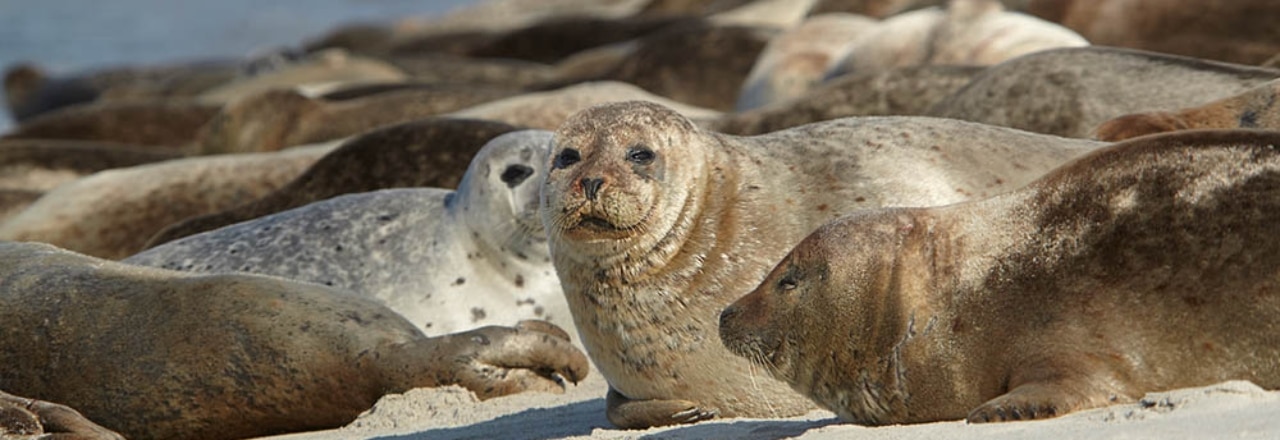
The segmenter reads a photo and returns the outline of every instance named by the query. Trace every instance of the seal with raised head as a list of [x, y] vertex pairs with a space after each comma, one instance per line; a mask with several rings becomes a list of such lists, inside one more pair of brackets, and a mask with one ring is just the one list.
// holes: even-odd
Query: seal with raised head
[[219, 212], [189, 218], [167, 226], [149, 239], [145, 249], [179, 238], [279, 212], [343, 194], [401, 187], [456, 188], [477, 151], [494, 137], [518, 129], [513, 126], [493, 121], [431, 117], [368, 132], [354, 137], [320, 159], [299, 176], [282, 187], [259, 198]]
[[523, 319], [544, 319], [560, 325], [573, 326], [552, 264], [538, 212], [540, 183], [545, 178], [552, 134], [538, 129], [504, 134], [493, 139], [474, 158], [457, 191], [435, 188], [402, 188], [341, 196], [163, 244], [123, 260], [127, 263], [194, 272], [247, 272], [265, 274], [345, 288], [378, 300], [430, 335], [453, 332], [491, 324], [508, 324]]
[[1280, 133], [1250, 130], [1186, 132], [1141, 138], [1097, 151], [1060, 168], [1020, 190], [987, 199], [941, 207], [872, 210], [850, 215], [821, 227], [794, 248], [756, 289], [723, 311], [719, 326], [724, 344], [848, 421], [870, 425], [926, 422], [966, 418], [970, 422], [1036, 419], [1117, 403], [1134, 402], [1148, 392], [1207, 385], [1233, 379], [1248, 380], [1268, 389], [1280, 388], [1280, 237], [1271, 229], [1280, 218]]
[[588, 359], [568, 341], [566, 332], [543, 321], [530, 321], [511, 327], [489, 327], [430, 339], [387, 307], [346, 291], [273, 277], [242, 274], [197, 275], [105, 261], [40, 244], [0, 243], [0, 366], [0, 389], [24, 396], [34, 396], [75, 408], [88, 418], [131, 439], [170, 438], [233, 439], [337, 427], [350, 422], [385, 394], [458, 383], [485, 398], [525, 391], [563, 392], [563, 380], [576, 382], [587, 375]]
[[1171, 131], [1216, 128], [1245, 128], [1280, 129], [1280, 110], [1275, 107], [1277, 94], [1280, 90], [1280, 80], [1268, 82], [1239, 94], [1220, 99], [1200, 105], [1171, 111], [1154, 111], [1125, 115], [1106, 121], [1094, 129], [1094, 138], [1102, 141], [1115, 142], [1143, 135]]
[[794, 415], [808, 411], [812, 403], [726, 349], [715, 336], [720, 309], [757, 284], [786, 252], [815, 228], [845, 212], [861, 208], [945, 204], [1013, 189], [1066, 161], [1097, 147], [1100, 143], [1039, 135], [958, 121], [927, 118], [851, 118], [814, 124], [755, 137], [736, 137], [701, 130], [674, 111], [646, 102], [624, 102], [595, 107], [574, 116], [557, 131], [549, 175], [543, 190], [542, 216], [550, 241], [553, 260], [584, 346], [610, 385], [607, 417], [616, 425], [629, 428], [697, 421], [713, 415], [767, 417]]

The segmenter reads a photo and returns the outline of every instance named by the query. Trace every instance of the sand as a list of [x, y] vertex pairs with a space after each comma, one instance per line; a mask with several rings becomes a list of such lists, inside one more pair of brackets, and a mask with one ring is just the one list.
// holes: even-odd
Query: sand
[[277, 440], [306, 440], [369, 439], [392, 440], [427, 439], [735, 439], [754, 440], [792, 438], [819, 440], [854, 439], [879, 440], [953, 439], [960, 440], [1036, 439], [1060, 440], [1081, 438], [1098, 439], [1280, 439], [1280, 392], [1265, 391], [1250, 382], [1236, 381], [1202, 387], [1147, 394], [1140, 402], [1084, 411], [1049, 420], [978, 425], [968, 425], [961, 421], [879, 427], [865, 427], [840, 423], [829, 411], [815, 410], [802, 417], [778, 419], [720, 419], [695, 424], [635, 431], [613, 429], [604, 416], [606, 383], [596, 370], [587, 379], [575, 386], [570, 384], [565, 394], [525, 393], [480, 402], [466, 389], [451, 387], [413, 390], [404, 394], [387, 395], [350, 425], [339, 429], [268, 437]]

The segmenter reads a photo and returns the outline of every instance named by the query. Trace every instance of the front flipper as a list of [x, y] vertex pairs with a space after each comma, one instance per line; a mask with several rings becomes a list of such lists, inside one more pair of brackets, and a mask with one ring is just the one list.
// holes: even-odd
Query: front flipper
[[22, 435], [40, 435], [35, 438], [59, 440], [123, 440], [122, 436], [90, 421], [77, 411], [69, 407], [55, 403], [23, 398], [0, 391], [0, 438], [8, 438], [10, 434], [16, 438]]
[[635, 429], [691, 423], [711, 419], [717, 416], [718, 411], [714, 409], [701, 408], [695, 402], [684, 400], [633, 400], [623, 395], [610, 386], [607, 396], [607, 416], [610, 422], [622, 429]]
[[482, 399], [529, 391], [560, 393], [564, 391], [564, 380], [576, 383], [588, 375], [589, 362], [586, 356], [571, 343], [566, 332], [553, 324], [543, 321], [522, 321], [514, 327], [489, 326], [420, 341], [428, 347], [401, 351], [418, 351], [420, 357], [410, 359], [421, 363], [405, 370], [414, 371], [425, 367], [426, 373], [412, 375], [432, 378], [425, 383], [419, 378], [413, 378], [414, 386], [433, 386], [455, 384], [469, 389]]
[[1011, 381], [1011, 388], [1008, 392], [989, 401], [972, 410], [967, 418], [967, 423], [978, 423], [1041, 419], [1056, 417], [1074, 411], [1133, 401], [1122, 389], [1124, 383], [1102, 369], [1086, 370], [1080, 365], [1072, 365], [1072, 374], [1064, 374], [1062, 369], [1035, 369], [1035, 377], [1028, 380]]

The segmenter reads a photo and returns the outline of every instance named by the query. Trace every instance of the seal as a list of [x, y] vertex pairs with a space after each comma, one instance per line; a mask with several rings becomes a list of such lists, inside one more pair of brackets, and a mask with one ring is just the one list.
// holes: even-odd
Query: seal
[[0, 434], [8, 438], [12, 436], [42, 436], [49, 434], [58, 438], [74, 438], [90, 440], [125, 440], [119, 434], [95, 424], [73, 409], [59, 404], [20, 397], [0, 391]]
[[33, 139], [17, 139], [13, 140], [0, 140], [0, 188], [46, 191], [69, 181], [103, 170], [133, 166], [175, 159], [182, 157], [179, 153], [151, 148], [106, 142], [70, 141]]
[[192, 216], [216, 212], [263, 196], [295, 178], [324, 154], [333, 149], [335, 145], [317, 145], [278, 152], [188, 158], [103, 171], [62, 185], [46, 194], [26, 209], [0, 224], [0, 240], [33, 241], [48, 243], [70, 250], [110, 259], [119, 259], [138, 252], [150, 237], [169, 224]]
[[547, 91], [528, 93], [479, 105], [445, 115], [451, 117], [493, 120], [528, 128], [554, 130], [573, 114], [593, 106], [615, 101], [642, 100], [657, 103], [676, 110], [684, 115], [706, 121], [714, 119], [722, 115], [718, 111], [680, 103], [648, 92], [644, 89], [628, 83], [615, 81], [592, 81]]
[[1089, 42], [1068, 28], [1025, 14], [1006, 11], [999, 0], [951, 0], [945, 9], [927, 8], [908, 12], [885, 19], [878, 27], [870, 31], [849, 46], [847, 54], [832, 66], [827, 76], [834, 77], [853, 72], [872, 72], [891, 67], [931, 64], [948, 65], [991, 65], [1026, 54], [1054, 48], [1086, 46]]
[[810, 123], [852, 116], [925, 115], [939, 102], [970, 82], [985, 67], [977, 66], [951, 66], [926, 65], [895, 68], [873, 73], [852, 73], [831, 79], [797, 98], [742, 112], [728, 113], [718, 119], [700, 125], [706, 128], [723, 133], [739, 135], [758, 135]]
[[611, 66], [587, 69], [600, 72], [588, 77], [566, 77], [547, 85], [546, 88], [558, 88], [586, 81], [616, 81], [632, 84], [660, 96], [691, 105], [721, 111], [732, 111], [745, 79], [769, 40], [779, 32], [776, 28], [764, 26], [722, 25], [701, 20], [669, 26], [646, 36], [626, 43], [626, 51], [606, 57], [615, 60]]
[[74, 105], [129, 97], [133, 99], [171, 97], [190, 97], [233, 78], [239, 69], [237, 62], [232, 60], [208, 59], [180, 63], [100, 69], [66, 75], [51, 75], [37, 65], [26, 63], [15, 64], [5, 71], [4, 82], [5, 100], [11, 114], [19, 123], [38, 115]]
[[1280, 118], [1275, 107], [1275, 103], [1280, 86], [1280, 80], [1268, 82], [1239, 94], [1217, 100], [1201, 105], [1167, 112], [1159, 111], [1138, 113], [1121, 116], [1102, 123], [1094, 131], [1094, 139], [1113, 142], [1148, 134], [1181, 130], [1217, 128], [1251, 128], [1274, 129], [1280, 128]]
[[122, 262], [168, 269], [208, 273], [251, 272], [334, 286], [376, 299], [430, 335], [454, 332], [492, 324], [508, 324], [523, 319], [540, 319], [566, 326], [573, 326], [550, 256], [538, 211], [540, 183], [546, 175], [552, 133], [538, 129], [507, 133], [493, 139], [476, 155], [456, 191], [434, 188], [404, 188], [346, 195], [170, 242], [126, 258]]
[[219, 107], [177, 99], [157, 99], [151, 100], [92, 103], [63, 108], [33, 117], [20, 124], [12, 131], [3, 135], [0, 139], [54, 139], [110, 142], [167, 148], [173, 151], [184, 151], [187, 145], [196, 139], [201, 127], [217, 114]]
[[200, 132], [197, 140], [201, 154], [214, 154], [274, 151], [292, 146], [317, 143], [354, 136], [374, 129], [459, 110], [519, 94], [516, 90], [485, 86], [438, 85], [385, 92], [347, 100], [331, 101], [307, 97], [296, 91], [283, 89], [265, 91], [227, 104]]
[[355, 82], [387, 82], [404, 81], [409, 78], [404, 72], [392, 65], [382, 61], [349, 53], [340, 49], [327, 49], [314, 52], [274, 69], [254, 74], [246, 75], [205, 91], [194, 98], [200, 102], [219, 105], [224, 104], [273, 89], [289, 88], [311, 84]]
[[[1134, 50], [1103, 47], [1085, 47], [1048, 50], [1023, 56], [988, 68], [966, 86], [936, 104], [928, 115], [1010, 127], [1042, 133], [1073, 137], [1090, 137], [1093, 129], [1103, 122], [1125, 114], [1158, 110], [1174, 110], [1237, 94], [1280, 77], [1280, 71]], [[1139, 77], [1132, 72], [1144, 72]]]
[[510, 125], [489, 121], [432, 117], [372, 131], [355, 137], [324, 156], [287, 184], [256, 199], [216, 212], [188, 218], [166, 226], [147, 241], [146, 248], [194, 234], [268, 215], [344, 194], [400, 187], [456, 188], [475, 153], [493, 137], [518, 129]]
[[839, 55], [843, 55], [858, 36], [878, 26], [878, 22], [867, 17], [850, 14], [827, 14], [808, 18], [797, 26], [776, 36], [768, 42], [747, 76], [737, 100], [735, 111], [740, 112], [796, 98], [822, 82], [829, 67]]
[[589, 371], [586, 357], [569, 342], [563, 329], [535, 320], [512, 327], [489, 327], [430, 339], [401, 317], [378, 303], [342, 290], [272, 277], [238, 274], [197, 275], [104, 261], [41, 244], [0, 243], [0, 344], [0, 363], [8, 366], [0, 376], [0, 389], [69, 405], [101, 425], [132, 439], [194, 438], [217, 439], [245, 438], [342, 426], [373, 405], [384, 394], [451, 384], [461, 385], [486, 398], [525, 391], [563, 392], [563, 381], [579, 381]]
[[1114, 3], [1076, 0], [1034, 0], [1028, 2], [1028, 12], [1062, 24], [1079, 32], [1095, 44], [1146, 50], [1248, 65], [1257, 65], [1280, 52], [1280, 42], [1269, 25], [1280, 20], [1280, 11], [1269, 0], [1126, 0]]
[[869, 425], [916, 423], [965, 418], [972, 423], [1045, 418], [1109, 404], [1135, 402], [1148, 392], [1208, 385], [1232, 379], [1249, 380], [1266, 389], [1280, 388], [1280, 324], [1280, 242], [1269, 226], [1280, 220], [1280, 133], [1251, 130], [1185, 132], [1145, 137], [1100, 150], [1069, 163], [1017, 191], [981, 200], [941, 207], [870, 210], [845, 216], [816, 230], [784, 257], [757, 288], [724, 310], [720, 318], [721, 339], [733, 351], [756, 362], [845, 421]]
[[779, 417], [807, 412], [812, 403], [727, 350], [716, 337], [717, 319], [722, 308], [759, 283], [780, 258], [814, 228], [845, 212], [873, 207], [945, 204], [1015, 188], [1066, 161], [1097, 147], [1100, 143], [1045, 136], [957, 121], [926, 118], [851, 118], [808, 125], [757, 137], [737, 137], [701, 130], [674, 111], [646, 102], [623, 102], [595, 107], [577, 114], [557, 130], [550, 172], [543, 190], [542, 214], [555, 266], [583, 345], [610, 385], [607, 414], [611, 423], [627, 428], [672, 424], [719, 416]]

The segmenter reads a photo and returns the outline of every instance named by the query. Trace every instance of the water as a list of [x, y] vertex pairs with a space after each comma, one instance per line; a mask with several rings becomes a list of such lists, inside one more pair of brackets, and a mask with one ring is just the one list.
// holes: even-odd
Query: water
[[[317, 36], [339, 24], [348, 22], [387, 21], [406, 16], [435, 15], [478, 0], [0, 0], [0, 66], [7, 67], [19, 61], [33, 62], [55, 74], [115, 65], [168, 62], [213, 57], [238, 57], [275, 48], [295, 45], [307, 38]], [[0, 116], [0, 133], [8, 130], [12, 123], [7, 115]]]

